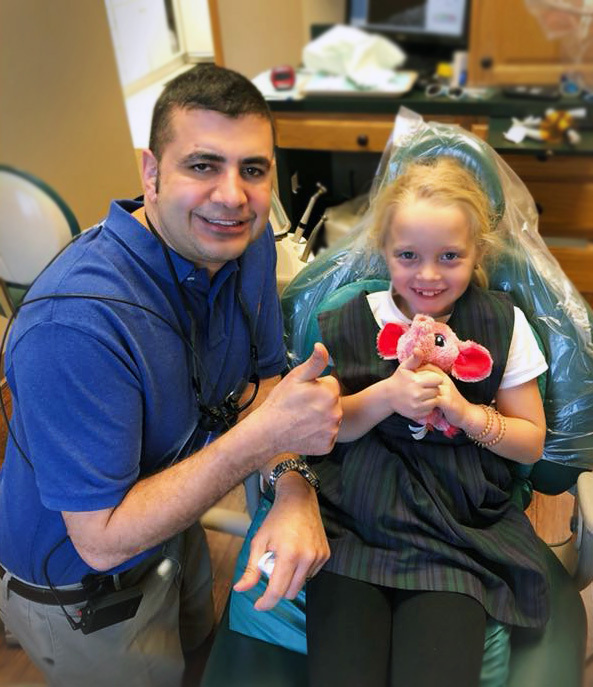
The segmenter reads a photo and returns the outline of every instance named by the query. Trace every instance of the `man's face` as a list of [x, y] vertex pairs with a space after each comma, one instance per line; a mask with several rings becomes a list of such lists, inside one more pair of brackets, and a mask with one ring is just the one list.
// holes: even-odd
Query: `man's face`
[[273, 143], [271, 124], [262, 116], [246, 115], [233, 119], [214, 111], [177, 109], [172, 114], [170, 124], [172, 136], [170, 142], [166, 143], [159, 164], [150, 151], [145, 153], [143, 170], [146, 213], [167, 244], [177, 252], [212, 275], [225, 263], [240, 256], [265, 228], [269, 213], [272, 187]]

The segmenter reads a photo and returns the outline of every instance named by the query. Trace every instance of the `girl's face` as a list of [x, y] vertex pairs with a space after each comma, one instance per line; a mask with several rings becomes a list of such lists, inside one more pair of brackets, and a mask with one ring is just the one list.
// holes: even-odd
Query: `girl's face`
[[465, 291], [471, 280], [478, 257], [477, 250], [466, 214], [459, 205], [442, 207], [427, 200], [418, 200], [401, 207], [394, 213], [386, 237], [384, 253], [389, 270], [396, 303], [403, 313], [412, 319], [415, 314], [426, 314], [436, 318], [450, 313], [456, 301]]

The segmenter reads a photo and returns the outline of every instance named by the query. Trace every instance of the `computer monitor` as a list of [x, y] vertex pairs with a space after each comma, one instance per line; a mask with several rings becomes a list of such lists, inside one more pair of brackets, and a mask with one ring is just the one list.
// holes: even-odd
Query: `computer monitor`
[[395, 41], [409, 56], [409, 63], [425, 58], [428, 63], [451, 59], [454, 50], [467, 50], [470, 0], [347, 0], [347, 23], [368, 32], [381, 34]]

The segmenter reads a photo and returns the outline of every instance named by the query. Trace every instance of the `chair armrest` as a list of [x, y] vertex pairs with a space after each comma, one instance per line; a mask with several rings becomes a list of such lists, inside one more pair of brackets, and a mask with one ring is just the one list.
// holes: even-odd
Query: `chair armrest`
[[576, 539], [574, 543], [577, 553], [576, 565], [573, 576], [580, 591], [589, 585], [593, 579], [593, 472], [584, 472], [579, 477], [577, 482], [576, 525]]
[[241, 512], [219, 507], [212, 507], [200, 519], [202, 526], [207, 529], [227, 533], [245, 538], [248, 530], [251, 523], [251, 519], [247, 513]]
[[261, 495], [259, 472], [254, 472], [245, 479], [243, 483], [244, 487], [247, 512], [229, 509], [219, 506], [215, 506], [206, 511], [200, 519], [201, 523], [204, 528], [245, 538], [258, 507], [260, 495]]
[[577, 483], [577, 497], [575, 503], [575, 510], [571, 527], [574, 534], [568, 542], [554, 549], [555, 553], [571, 576], [580, 591], [589, 585], [593, 579], [593, 472], [584, 472], [579, 475]]

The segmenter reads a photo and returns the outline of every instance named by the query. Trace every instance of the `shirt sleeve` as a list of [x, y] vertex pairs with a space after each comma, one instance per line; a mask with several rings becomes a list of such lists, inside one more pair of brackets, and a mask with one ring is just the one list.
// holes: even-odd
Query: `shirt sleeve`
[[545, 358], [539, 347], [532, 330], [524, 314], [519, 308], [515, 307], [514, 328], [505, 369], [501, 383], [499, 388], [504, 389], [515, 387], [537, 377], [548, 369]]
[[143, 411], [141, 388], [133, 367], [122, 355], [87, 333], [71, 326], [48, 322], [36, 326], [24, 335], [15, 348], [11, 367], [18, 406], [18, 429], [33, 465], [42, 503], [47, 508], [53, 510], [90, 511], [116, 506], [138, 477], [140, 464]]
[[264, 280], [259, 299], [257, 329], [258, 351], [258, 362], [260, 374], [264, 379], [280, 374], [285, 369], [287, 362], [286, 348], [284, 340], [283, 323], [280, 301], [277, 290], [276, 273], [276, 252], [273, 234], [269, 224], [262, 239], [265, 246]]

